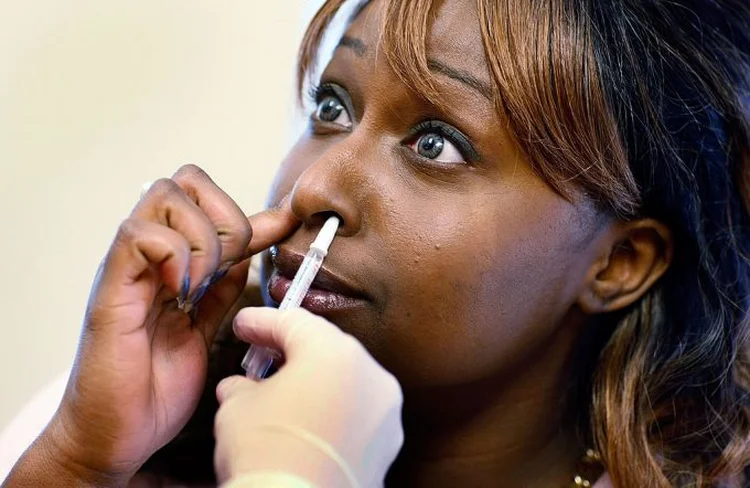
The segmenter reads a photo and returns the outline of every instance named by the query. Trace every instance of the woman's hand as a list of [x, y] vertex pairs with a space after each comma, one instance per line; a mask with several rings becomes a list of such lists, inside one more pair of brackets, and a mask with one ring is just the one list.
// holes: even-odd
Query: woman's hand
[[[193, 413], [203, 389], [207, 368], [208, 350], [220, 321], [244, 288], [250, 256], [277, 242], [293, 231], [297, 223], [287, 206], [247, 218], [237, 205], [199, 168], [186, 165], [171, 178], [156, 181], [121, 226], [95, 280], [88, 305], [75, 366], [62, 403], [52, 422], [42, 435], [43, 444], [68, 464], [86, 475], [107, 477], [109, 484], [125, 481], [157, 450], [166, 444], [181, 430]], [[178, 309], [178, 300], [185, 305]]]
[[321, 487], [351, 486], [352, 477], [362, 486], [380, 486], [403, 441], [401, 418], [402, 394], [398, 382], [372, 358], [360, 343], [325, 320], [301, 309], [285, 311], [250, 308], [240, 312], [234, 320], [234, 332], [241, 340], [282, 351], [286, 361], [276, 374], [264, 381], [256, 382], [237, 376], [224, 379], [216, 389], [220, 405], [215, 424], [216, 446], [215, 461], [218, 479], [222, 482], [251, 472], [280, 471], [295, 474]]

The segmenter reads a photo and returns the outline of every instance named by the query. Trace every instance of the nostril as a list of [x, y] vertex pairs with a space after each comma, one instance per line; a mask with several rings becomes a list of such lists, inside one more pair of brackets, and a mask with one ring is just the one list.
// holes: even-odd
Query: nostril
[[341, 234], [346, 227], [347, 223], [343, 217], [338, 212], [332, 211], [326, 211], [322, 212], [319, 212], [313, 215], [309, 222], [312, 227], [317, 228], [321, 228], [330, 217], [335, 217], [339, 219], [339, 230], [336, 234]]

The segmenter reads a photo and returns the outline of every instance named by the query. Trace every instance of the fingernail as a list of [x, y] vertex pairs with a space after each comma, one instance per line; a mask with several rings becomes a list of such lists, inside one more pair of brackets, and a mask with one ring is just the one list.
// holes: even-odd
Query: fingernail
[[229, 261], [220, 266], [211, 278], [210, 283], [212, 285], [224, 278], [228, 273], [230, 269], [235, 263], [234, 261]]
[[189, 301], [193, 306], [197, 305], [197, 304], [204, 296], [211, 284], [212, 276], [209, 276], [204, 279], [198, 287], [190, 298]]
[[188, 272], [185, 276], [183, 282], [181, 293], [177, 299], [178, 303], [178, 306], [181, 310], [185, 306], [188, 294], [190, 287], [190, 277]]

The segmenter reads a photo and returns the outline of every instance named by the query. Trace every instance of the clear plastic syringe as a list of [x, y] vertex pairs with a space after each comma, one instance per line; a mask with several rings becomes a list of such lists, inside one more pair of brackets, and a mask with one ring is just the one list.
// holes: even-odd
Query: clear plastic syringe
[[[313, 242], [279, 307], [282, 310], [299, 307], [307, 293], [320, 268], [340, 224], [338, 217], [330, 217], [325, 223], [316, 238]], [[280, 353], [271, 349], [252, 345], [241, 362], [248, 378], [259, 380], [265, 378], [274, 361], [280, 358]]]

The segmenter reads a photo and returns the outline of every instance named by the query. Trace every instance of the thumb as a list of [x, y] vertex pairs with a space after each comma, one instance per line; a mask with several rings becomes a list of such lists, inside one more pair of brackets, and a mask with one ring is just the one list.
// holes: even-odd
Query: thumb
[[252, 230], [252, 235], [246, 251], [246, 257], [249, 257], [277, 243], [292, 233], [301, 223], [294, 214], [291, 209], [291, 199], [289, 194], [275, 207], [248, 217], [248, 221]]
[[240, 311], [235, 318], [233, 324], [233, 331], [238, 338], [248, 343], [281, 351], [287, 360], [302, 353], [313, 342], [318, 343], [335, 344], [346, 335], [334, 325], [302, 308], [291, 309], [282, 311], [271, 308], [247, 308]]
[[220, 405], [229, 399], [243, 392], [251, 390], [258, 384], [245, 377], [236, 375], [222, 379], [217, 386], [216, 391], [217, 399]]

